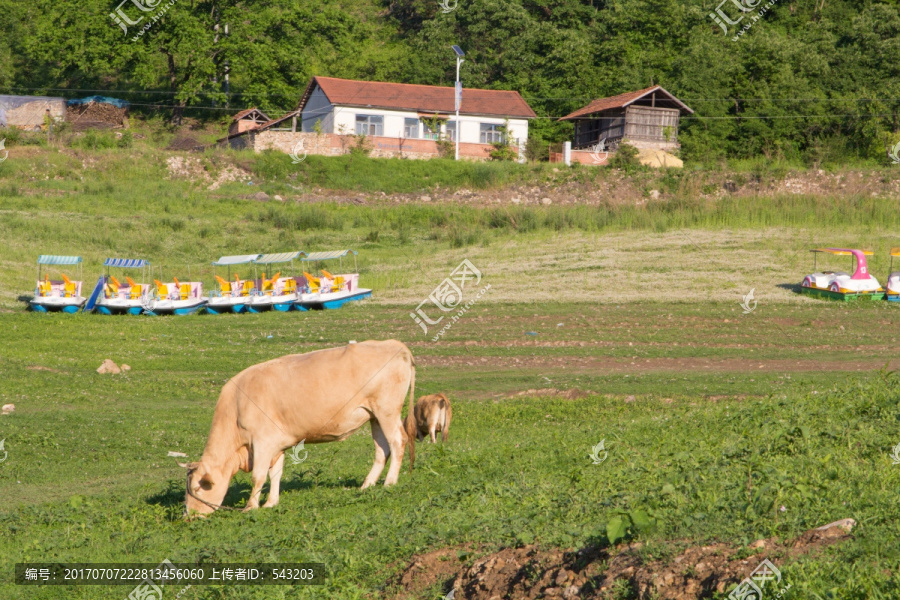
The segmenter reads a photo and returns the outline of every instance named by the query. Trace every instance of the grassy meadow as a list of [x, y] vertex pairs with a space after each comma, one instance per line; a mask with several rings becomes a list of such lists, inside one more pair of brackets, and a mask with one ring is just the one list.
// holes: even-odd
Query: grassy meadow
[[[0, 404], [16, 403], [16, 412], [0, 418], [7, 459], [0, 463], [0, 599], [121, 599], [132, 587], [24, 587], [11, 584], [15, 562], [132, 562], [320, 561], [331, 569], [325, 588], [193, 586], [182, 599], [394, 598], [389, 581], [414, 555], [447, 546], [481, 549], [459, 555], [461, 567], [482, 552], [528, 543], [569, 549], [608, 544], [607, 525], [615, 517], [646, 510], [656, 529], [628, 532], [655, 558], [671, 556], [674, 548], [720, 540], [739, 547], [771, 535], [789, 539], [813, 527], [851, 516], [858, 522], [853, 539], [803, 559], [776, 561], [795, 598], [888, 599], [900, 596], [900, 510], [896, 501], [900, 470], [888, 454], [900, 441], [900, 361], [896, 355], [900, 306], [883, 303], [840, 304], [799, 297], [795, 286], [812, 267], [811, 247], [855, 244], [876, 250], [870, 268], [883, 282], [900, 217], [896, 199], [798, 196], [697, 200], [689, 197], [640, 205], [476, 207], [446, 204], [256, 202], [247, 195], [284, 191], [280, 157], [264, 157], [253, 186], [229, 182], [212, 191], [190, 179], [169, 179], [164, 154], [145, 150], [60, 153], [31, 148], [28, 158], [0, 163]], [[278, 356], [384, 337], [407, 342], [417, 360], [417, 395], [445, 391], [455, 404], [449, 443], [419, 445], [414, 473], [403, 470], [397, 487], [358, 490], [375, 454], [367, 426], [342, 443], [310, 446], [307, 461], [285, 467], [280, 506], [247, 514], [223, 511], [206, 520], [183, 522], [184, 474], [167, 451], [200, 456], [221, 385], [244, 367]], [[92, 285], [106, 256], [145, 257], [165, 274], [213, 281], [210, 262], [222, 254], [348, 248], [358, 249], [362, 285], [374, 288], [373, 299], [325, 312], [161, 318], [27, 314], [38, 254], [80, 254], [85, 258], [84, 279]], [[415, 324], [409, 313], [466, 257], [492, 288], [435, 343]], [[521, 179], [558, 177], [549, 169], [498, 175], [487, 165], [478, 185], [503, 186]], [[249, 475], [239, 474], [225, 502], [240, 508], [249, 495]], [[95, 370], [106, 357], [133, 368], [122, 375], [99, 375]], [[588, 454], [603, 439], [610, 457], [596, 466]], [[739, 304], [753, 288], [755, 309], [747, 314]], [[434, 588], [420, 597], [439, 599], [447, 590]], [[338, 161], [321, 169], [345, 169]]]

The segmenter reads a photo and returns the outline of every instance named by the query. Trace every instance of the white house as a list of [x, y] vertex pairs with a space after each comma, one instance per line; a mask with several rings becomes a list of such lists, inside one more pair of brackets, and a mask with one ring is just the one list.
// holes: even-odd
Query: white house
[[[361, 134], [391, 138], [433, 140], [442, 134], [444, 139], [456, 141], [455, 95], [453, 87], [362, 81], [313, 76], [298, 106], [302, 122], [302, 131], [341, 134]], [[522, 148], [528, 137], [528, 120], [537, 116], [517, 91], [470, 89], [463, 88], [460, 110], [460, 143], [487, 144], [501, 141], [501, 131], [507, 120], [512, 144]], [[439, 127], [440, 131], [432, 131], [429, 122]]]

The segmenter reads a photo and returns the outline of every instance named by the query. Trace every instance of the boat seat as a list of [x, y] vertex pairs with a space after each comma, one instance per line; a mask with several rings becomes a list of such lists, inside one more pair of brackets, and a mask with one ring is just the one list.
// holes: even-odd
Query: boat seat
[[342, 276], [338, 276], [334, 278], [334, 284], [332, 288], [332, 292], [339, 292], [344, 286], [346, 282], [345, 278]]
[[77, 293], [77, 288], [76, 284], [69, 279], [65, 274], [61, 274], [64, 280], [64, 297], [75, 297]]
[[241, 296], [249, 296], [253, 288], [253, 282], [248, 280], [249, 281], [244, 281], [243, 286], [241, 292]]
[[293, 277], [286, 279], [283, 294], [291, 294], [296, 292], [296, 281]]
[[315, 293], [319, 292], [320, 284], [320, 279], [304, 271], [304, 275], [306, 278], [310, 293]]
[[40, 296], [50, 296], [52, 287], [50, 282], [46, 277], [43, 282], [39, 281], [38, 283], [39, 293]]
[[158, 297], [161, 299], [167, 298], [169, 293], [167, 285], [162, 283], [158, 280], [154, 279], [154, 283], [156, 284]]
[[191, 291], [191, 287], [189, 283], [185, 283], [180, 285], [180, 300], [186, 300], [189, 298]]
[[232, 288], [230, 282], [221, 277], [217, 275], [215, 277], [220, 286], [220, 289], [223, 295], [232, 295]]
[[140, 299], [142, 292], [142, 285], [138, 284], [132, 283], [130, 290], [129, 298], [132, 300]]

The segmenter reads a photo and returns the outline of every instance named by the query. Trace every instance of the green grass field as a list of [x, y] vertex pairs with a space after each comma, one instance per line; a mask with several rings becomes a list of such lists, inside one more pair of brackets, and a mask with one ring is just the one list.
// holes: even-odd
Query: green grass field
[[[72, 158], [40, 154], [29, 167], [0, 165], [0, 284], [0, 404], [16, 403], [15, 413], [0, 417], [6, 459], [0, 462], [0, 599], [121, 599], [132, 587], [23, 587], [10, 583], [16, 562], [324, 562], [331, 571], [325, 588], [193, 586], [182, 599], [394, 598], [389, 582], [417, 554], [445, 547], [499, 548], [531, 543], [566, 549], [609, 544], [606, 525], [618, 516], [646, 510], [658, 527], [630, 533], [656, 558], [671, 556], [673, 547], [722, 541], [740, 548], [762, 537], [792, 538], [813, 527], [851, 516], [859, 523], [851, 539], [817, 554], [777, 562], [794, 598], [897, 598], [900, 593], [900, 535], [896, 497], [900, 475], [889, 454], [900, 441], [900, 384], [896, 349], [900, 307], [886, 302], [851, 305], [802, 298], [794, 286], [812, 267], [809, 247], [855, 243], [876, 250], [871, 271], [884, 281], [900, 208], [894, 200], [800, 197], [663, 203], [634, 207], [481, 208], [434, 205], [261, 204], [242, 198], [244, 190], [228, 183], [213, 197], [183, 181], [166, 181], [158, 165], [131, 166], [112, 157], [82, 182]], [[419, 444], [413, 474], [404, 469], [396, 487], [358, 490], [375, 454], [367, 426], [342, 443], [308, 446], [308, 460], [285, 468], [280, 506], [251, 513], [221, 512], [201, 521], [183, 521], [184, 473], [166, 452], [182, 451], [195, 460], [203, 449], [219, 389], [238, 370], [271, 358], [369, 339], [403, 340], [417, 357], [417, 395], [444, 391], [454, 402], [453, 427], [447, 445]], [[39, 253], [78, 253], [85, 257], [85, 281], [94, 281], [105, 256], [143, 256], [169, 275], [190, 272], [212, 284], [210, 262], [224, 253], [358, 248], [363, 285], [374, 287], [374, 298], [335, 311], [165, 318], [25, 313]], [[435, 343], [409, 315], [464, 257], [476, 264], [491, 289]], [[249, 475], [237, 476], [225, 504], [241, 507], [249, 495]], [[99, 375], [95, 370], [106, 357], [133, 368], [123, 375]], [[588, 454], [604, 439], [609, 459], [595, 466]], [[752, 288], [758, 305], [747, 315], [739, 304]], [[446, 591], [434, 587], [419, 596], [436, 600]], [[102, 152], [81, 159], [103, 161]]]

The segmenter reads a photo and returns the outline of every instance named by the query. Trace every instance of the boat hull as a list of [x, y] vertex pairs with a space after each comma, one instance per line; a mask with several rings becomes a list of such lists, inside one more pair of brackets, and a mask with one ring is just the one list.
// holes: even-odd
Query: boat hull
[[248, 310], [249, 297], [244, 296], [242, 297], [223, 297], [211, 298], [205, 307], [205, 311], [210, 314], [238, 313], [242, 313]]
[[181, 316], [191, 314], [202, 308], [207, 304], [207, 300], [203, 298], [195, 298], [184, 300], [160, 300], [148, 303], [144, 308], [148, 314], [159, 316], [160, 315], [176, 315]]
[[28, 302], [31, 309], [36, 312], [62, 312], [70, 314], [77, 313], [86, 302], [86, 298], [80, 297], [72, 297], [68, 298], [60, 297], [37, 297]]
[[813, 287], [800, 286], [800, 292], [814, 297], [847, 302], [872, 300], [870, 301], [879, 301], [885, 299], [885, 292], [864, 292], [846, 293]]
[[334, 309], [339, 308], [348, 302], [365, 299], [371, 297], [372, 293], [372, 289], [359, 289], [353, 292], [343, 292], [319, 294], [302, 294], [300, 299], [296, 304], [297, 308], [304, 311], [313, 310]]
[[283, 312], [289, 311], [299, 299], [298, 294], [290, 294], [275, 296], [257, 296], [253, 297], [248, 305], [248, 310], [253, 313], [258, 313], [271, 310], [275, 310]]
[[118, 300], [112, 301], [105, 299], [97, 302], [96, 311], [104, 315], [115, 315], [122, 314], [139, 315], [144, 312], [141, 300]]

